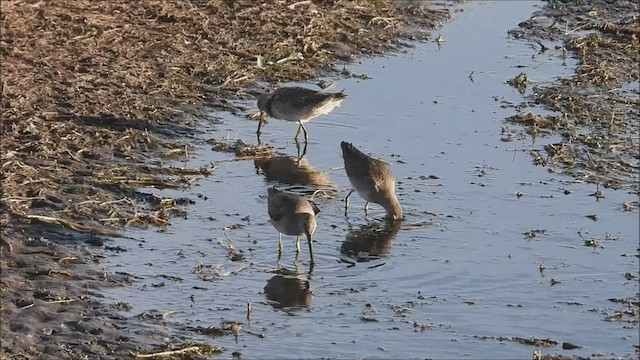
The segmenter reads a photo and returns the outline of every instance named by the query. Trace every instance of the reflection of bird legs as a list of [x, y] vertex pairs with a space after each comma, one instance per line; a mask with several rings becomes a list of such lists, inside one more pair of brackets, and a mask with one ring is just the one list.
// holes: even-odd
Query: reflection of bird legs
[[312, 260], [309, 265], [309, 271], [307, 277], [310, 281], [311, 279], [311, 275], [314, 267], [314, 263]]
[[306, 154], [307, 150], [308, 143], [305, 141], [302, 153], [301, 155], [300, 148], [300, 144], [296, 137], [295, 142], [298, 155], [297, 162], [296, 166], [297, 165], [299, 165], [299, 163]]
[[347, 196], [346, 195], [345, 202], [345, 217], [348, 217], [348, 211], [349, 201], [350, 197], [355, 190], [351, 190]]
[[294, 139], [297, 140], [301, 130], [304, 132], [304, 138], [306, 144], [308, 141], [308, 135], [306, 129], [303, 124], [302, 121], [299, 121], [299, 126], [295, 136]]

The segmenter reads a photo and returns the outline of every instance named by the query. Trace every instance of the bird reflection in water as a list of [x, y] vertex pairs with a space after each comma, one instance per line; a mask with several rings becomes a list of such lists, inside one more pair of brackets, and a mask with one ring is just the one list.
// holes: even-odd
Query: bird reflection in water
[[322, 194], [328, 197], [335, 197], [338, 193], [338, 188], [336, 184], [330, 180], [327, 173], [318, 170], [309, 164], [306, 158], [299, 159], [293, 156], [281, 155], [277, 155], [272, 157], [259, 159], [254, 160], [254, 165], [258, 174], [263, 173], [268, 182], [274, 181], [279, 183], [293, 185], [300, 185], [310, 188], [301, 193], [311, 195], [317, 190], [322, 190], [317, 193]]
[[386, 222], [382, 223], [376, 222], [370, 222], [356, 229], [351, 230], [347, 233], [345, 241], [343, 242], [340, 250], [342, 254], [359, 262], [366, 262], [371, 260], [380, 258], [390, 251], [395, 237], [401, 226], [401, 222]]
[[277, 309], [292, 308], [304, 308], [309, 306], [313, 298], [313, 295], [310, 289], [310, 285], [309, 281], [290, 276], [276, 275], [267, 281], [264, 291], [266, 296], [269, 301], [270, 305]]

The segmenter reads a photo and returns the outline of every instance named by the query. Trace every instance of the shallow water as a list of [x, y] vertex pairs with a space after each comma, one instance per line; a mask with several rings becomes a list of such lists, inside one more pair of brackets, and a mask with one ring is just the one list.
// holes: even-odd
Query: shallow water
[[[215, 174], [185, 191], [152, 191], [166, 197], [187, 197], [195, 201], [186, 220], [175, 219], [167, 230], [130, 230], [128, 235], [145, 242], [120, 239], [113, 242], [129, 250], [111, 256], [106, 271], [133, 273], [141, 278], [131, 286], [107, 291], [107, 299], [133, 304], [130, 316], [153, 309], [163, 313], [175, 311], [164, 328], [188, 338], [225, 346], [224, 359], [237, 351], [247, 358], [463, 358], [529, 358], [536, 347], [494, 339], [499, 337], [550, 338], [561, 344], [541, 352], [583, 355], [599, 354], [632, 357], [638, 340], [637, 326], [623, 321], [605, 321], [606, 316], [625, 308], [607, 299], [634, 296], [638, 291], [637, 280], [626, 281], [624, 273], [638, 274], [638, 213], [622, 211], [622, 202], [635, 200], [632, 195], [602, 188], [605, 199], [594, 198], [595, 186], [547, 172], [546, 168], [533, 166], [527, 150], [533, 147], [530, 140], [499, 142], [503, 119], [516, 111], [502, 106], [505, 102], [520, 103], [521, 97], [505, 81], [524, 71], [532, 81], [549, 80], [572, 71], [572, 66], [519, 41], [508, 38], [507, 31], [529, 17], [541, 2], [470, 2], [440, 32], [446, 43], [418, 43], [404, 54], [365, 60], [348, 68], [354, 73], [372, 76], [371, 80], [342, 79], [337, 86], [346, 88], [349, 98], [333, 113], [306, 124], [310, 139], [305, 163], [299, 169], [285, 156], [269, 164], [230, 160], [230, 155], [211, 151], [204, 142], [188, 166], [217, 162]], [[398, 193], [407, 218], [400, 228], [380, 229], [381, 207], [371, 205], [370, 222], [364, 219], [363, 200], [353, 195], [348, 219], [343, 216], [343, 199], [350, 187], [343, 169], [339, 143], [344, 139], [390, 163], [398, 181]], [[316, 265], [309, 274], [308, 253], [303, 239], [299, 261], [295, 259], [294, 238], [283, 236], [285, 251], [278, 265], [276, 231], [268, 221], [265, 190], [287, 175], [292, 191], [305, 192], [304, 183], [330, 189], [329, 196], [316, 195], [320, 212], [314, 247]], [[206, 138], [255, 141], [256, 122], [221, 112], [223, 124], [205, 126]], [[263, 129], [262, 141], [286, 155], [297, 156], [293, 138], [297, 125], [273, 119]], [[243, 330], [264, 334], [263, 339], [242, 331], [237, 344], [232, 336], [213, 339], [178, 330], [190, 326], [218, 326], [221, 321], [243, 321]], [[244, 252], [245, 260], [234, 262], [228, 256], [228, 243]], [[279, 266], [297, 272], [297, 280], [271, 272]], [[561, 350], [562, 341], [580, 345], [580, 350]], [[600, 239], [598, 248], [584, 246], [584, 239]], [[252, 299], [251, 323], [246, 320], [247, 300]], [[523, 234], [532, 230], [546, 230], [529, 240]], [[160, 275], [176, 276], [183, 281], [170, 281]], [[584, 216], [597, 213], [597, 222]], [[551, 286], [551, 278], [562, 282]]]

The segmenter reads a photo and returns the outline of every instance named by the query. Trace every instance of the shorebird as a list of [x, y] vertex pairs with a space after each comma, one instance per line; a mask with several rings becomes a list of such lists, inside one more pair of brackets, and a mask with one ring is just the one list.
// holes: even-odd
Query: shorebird
[[308, 135], [303, 123], [311, 120], [321, 115], [329, 114], [336, 107], [340, 106], [341, 102], [347, 97], [343, 90], [339, 92], [330, 92], [331, 85], [318, 91], [302, 87], [283, 87], [269, 93], [262, 94], [258, 100], [258, 107], [260, 111], [259, 124], [257, 132], [258, 136], [261, 132], [261, 128], [266, 116], [287, 121], [298, 122], [299, 126], [295, 136], [296, 142], [301, 130], [304, 132], [304, 138], [306, 143], [308, 140]]
[[274, 187], [268, 189], [268, 213], [272, 223], [279, 233], [279, 253], [281, 254], [283, 250], [282, 239], [282, 234], [296, 236], [296, 249], [299, 254], [300, 250], [299, 239], [301, 235], [306, 235], [310, 253], [311, 266], [314, 262], [312, 246], [312, 236], [316, 229], [317, 225], [315, 216], [320, 210], [312, 203], [297, 195], [286, 193]]
[[368, 206], [370, 202], [376, 203], [384, 207], [386, 211], [386, 218], [393, 220], [402, 220], [402, 208], [395, 193], [395, 179], [387, 164], [379, 159], [375, 159], [363, 153], [350, 143], [342, 141], [341, 146], [346, 172], [351, 184], [354, 189], [350, 191], [345, 200], [345, 217], [347, 214], [350, 195], [355, 191], [366, 201], [365, 208], [365, 216], [368, 212]]

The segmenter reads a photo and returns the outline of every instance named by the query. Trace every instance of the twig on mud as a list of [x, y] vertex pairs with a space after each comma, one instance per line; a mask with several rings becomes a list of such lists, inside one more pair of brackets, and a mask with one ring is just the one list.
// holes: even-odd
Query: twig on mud
[[[568, 35], [574, 32], [578, 31], [583, 28], [589, 25], [588, 23], [586, 24], [584, 24], [570, 31], [569, 32], [567, 27], [565, 30], [565, 35]], [[568, 23], [566, 26], [568, 27]]]
[[265, 338], [265, 334], [264, 333], [260, 333], [249, 330], [243, 329], [242, 331], [248, 334], [255, 336], [259, 338]]
[[251, 155], [253, 156], [248, 156], [236, 157], [232, 159], [222, 160], [218, 162], [231, 162], [249, 160], [261, 160], [268, 159], [272, 157], [272, 155]]
[[80, 202], [75, 204], [77, 206], [91, 204], [98, 204], [101, 206], [115, 204], [123, 202], [132, 203], [132, 199], [128, 198], [129, 197], [124, 197], [124, 198], [116, 200], [102, 202], [95, 200], [89, 200]]
[[198, 352], [199, 354], [200, 348], [199, 346], [192, 346], [186, 348], [175, 350], [166, 351], [148, 354], [134, 354], [132, 351], [131, 355], [135, 358], [151, 358], [170, 355], [183, 354], [190, 352]]
[[84, 225], [59, 218], [37, 215], [28, 215], [20, 214], [28, 219], [37, 221], [48, 224], [56, 224], [65, 226], [75, 231], [96, 233], [101, 235], [112, 236], [120, 236], [119, 232], [113, 230], [100, 228]]
[[15, 202], [29, 201], [38, 200], [43, 200], [46, 198], [39, 196], [37, 197], [5, 197], [1, 199], [0, 200], [0, 201]]
[[70, 261], [77, 260], [78, 258], [74, 256], [67, 256], [69, 257], [64, 257], [58, 260], [58, 263], [62, 263], [60, 264]]
[[300, 1], [292, 4], [288, 6], [289, 9], [294, 10], [297, 6], [302, 5], [307, 5], [312, 3], [312, 1], [308, 0], [304, 0], [306, 1]]
[[30, 308], [35, 306], [35, 303], [31, 303], [31, 304], [18, 308], [18, 310], [21, 310]]
[[63, 304], [70, 303], [77, 301], [79, 299], [64, 299], [62, 300], [58, 300], [43, 302], [46, 304], [56, 304], [56, 303], [60, 304], [65, 303]]
[[163, 314], [162, 315], [162, 320], [164, 321], [169, 317], [177, 313], [177, 311], [173, 310], [171, 311], [169, 311]]

